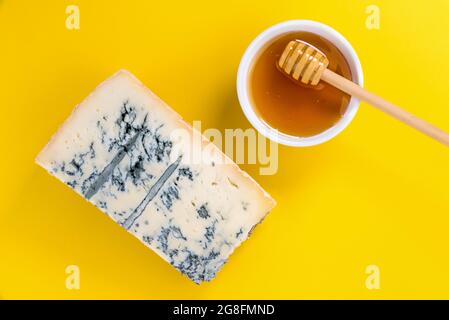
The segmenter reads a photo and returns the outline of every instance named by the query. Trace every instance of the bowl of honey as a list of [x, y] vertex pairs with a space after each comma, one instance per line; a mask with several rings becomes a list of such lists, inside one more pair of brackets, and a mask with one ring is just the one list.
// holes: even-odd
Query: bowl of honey
[[293, 40], [302, 40], [314, 46], [326, 55], [329, 60], [329, 69], [362, 86], [363, 82], [363, 73], [359, 59], [355, 51], [347, 40], [339, 33], [327, 25], [318, 22], [306, 20], [292, 20], [277, 24], [266, 30], [253, 40], [245, 52], [240, 63], [237, 78], [237, 87], [238, 97], [242, 108], [247, 118], [254, 127], [262, 134], [275, 142], [291, 146], [310, 146], [320, 144], [333, 138], [346, 128], [352, 120], [357, 112], [360, 100], [345, 93], [322, 81], [316, 86], [299, 84], [285, 76], [277, 67], [277, 62], [287, 44]]

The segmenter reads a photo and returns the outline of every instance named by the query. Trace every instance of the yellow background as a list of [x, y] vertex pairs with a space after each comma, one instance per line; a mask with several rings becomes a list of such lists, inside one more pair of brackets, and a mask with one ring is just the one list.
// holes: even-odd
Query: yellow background
[[[278, 205], [242, 247], [238, 249], [214, 281], [198, 286], [183, 276], [72, 191], [34, 164], [34, 157], [72, 110], [98, 83], [120, 68], [127, 68], [189, 121], [202, 120], [203, 128], [250, 128], [239, 106], [235, 89], [236, 72], [240, 58], [250, 41], [265, 28], [287, 19], [310, 19], [324, 22], [341, 32], [353, 45], [361, 59], [366, 79], [366, 86], [444, 129], [449, 130], [448, 76], [449, 72], [448, 1], [341, 0], [316, 2], [299, 0], [253, 1], [38, 1], [0, 0], [0, 151], [0, 298], [320, 298], [449, 298], [449, 149], [363, 104], [353, 123], [340, 135], [328, 143], [312, 148], [279, 147], [279, 172], [273, 176], [258, 176], [258, 165], [243, 166], [278, 201]], [[81, 30], [69, 31], [65, 26], [65, 7], [70, 4], [78, 5], [81, 12]], [[73, 263], [81, 269], [81, 291], [65, 289], [65, 268]], [[380, 291], [365, 288], [365, 267], [372, 264], [380, 266]], [[380, 30], [367, 30], [365, 8], [372, 3], [379, 5], [381, 16]]]

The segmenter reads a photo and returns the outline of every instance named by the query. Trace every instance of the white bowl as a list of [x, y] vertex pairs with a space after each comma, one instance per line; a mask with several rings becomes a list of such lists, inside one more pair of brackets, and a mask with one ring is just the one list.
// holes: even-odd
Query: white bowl
[[346, 111], [339, 121], [332, 127], [316, 135], [308, 137], [298, 137], [282, 133], [272, 128], [261, 119], [257, 114], [251, 100], [248, 86], [253, 64], [263, 48], [281, 35], [286, 33], [298, 31], [310, 32], [318, 35], [328, 40], [339, 49], [346, 59], [351, 71], [353, 81], [363, 87], [363, 74], [361, 64], [355, 51], [347, 40], [339, 33], [332, 28], [328, 26], [318, 22], [306, 20], [291, 20], [274, 25], [263, 32], [254, 39], [245, 52], [239, 66], [237, 78], [237, 89], [239, 101], [245, 115], [252, 125], [264, 136], [274, 141], [285, 145], [301, 147], [316, 145], [326, 142], [341, 132], [347, 127], [354, 117], [359, 107], [359, 101], [356, 97], [351, 97]]

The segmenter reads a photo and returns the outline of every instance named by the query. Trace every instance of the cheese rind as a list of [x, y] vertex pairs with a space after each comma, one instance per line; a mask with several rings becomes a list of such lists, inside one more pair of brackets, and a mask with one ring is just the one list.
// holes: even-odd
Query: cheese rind
[[[196, 132], [181, 117], [128, 72], [122, 69], [104, 82], [78, 106], [36, 158], [36, 162], [92, 203], [184, 274], [197, 283], [211, 280], [231, 254], [275, 205], [274, 200], [251, 178], [234, 163], [230, 161], [223, 162], [224, 156], [220, 150], [201, 137], [201, 144], [207, 145], [206, 162], [202, 161], [198, 163], [187, 160]], [[181, 143], [174, 141], [173, 134], [178, 129], [188, 134], [188, 140]]]

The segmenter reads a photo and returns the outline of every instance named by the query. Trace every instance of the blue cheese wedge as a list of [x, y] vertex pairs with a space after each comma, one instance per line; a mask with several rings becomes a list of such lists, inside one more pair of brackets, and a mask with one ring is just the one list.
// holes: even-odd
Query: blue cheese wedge
[[[212, 280], [233, 251], [248, 237], [252, 230], [275, 205], [275, 201], [250, 177], [220, 151], [185, 122], [182, 118], [127, 71], [121, 70], [101, 84], [77, 107], [36, 158], [37, 163], [92, 203], [169, 263], [196, 283]], [[200, 137], [201, 160], [192, 161], [196, 134]]]

